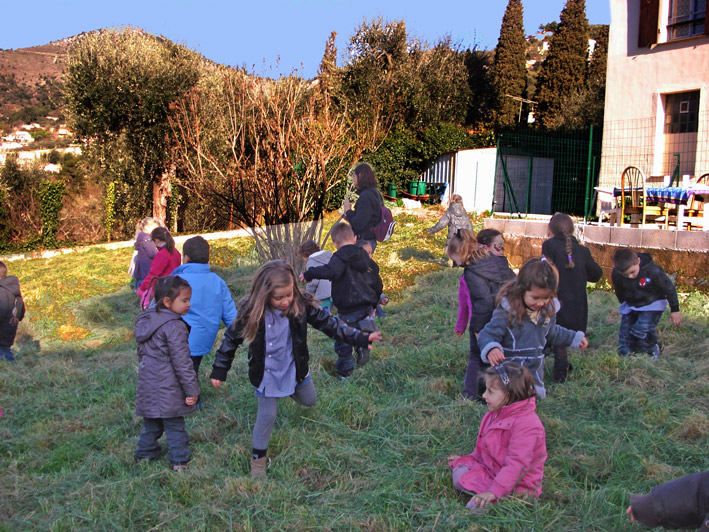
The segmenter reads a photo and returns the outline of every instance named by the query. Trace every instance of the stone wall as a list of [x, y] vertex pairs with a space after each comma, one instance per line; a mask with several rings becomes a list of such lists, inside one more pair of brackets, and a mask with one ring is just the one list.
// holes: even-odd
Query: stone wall
[[[609, 280], [612, 268], [612, 255], [618, 247], [629, 247], [638, 251], [646, 251], [651, 253], [654, 259], [667, 273], [676, 277], [676, 285], [687, 285], [709, 290], [709, 232], [699, 231], [684, 231], [601, 226], [587, 226], [577, 225], [577, 236], [580, 242], [589, 248], [594, 258], [603, 269], [605, 278]], [[540, 256], [542, 244], [546, 237], [548, 220], [485, 219], [484, 227], [498, 229], [505, 235], [506, 253], [513, 268], [519, 268], [527, 259]]]

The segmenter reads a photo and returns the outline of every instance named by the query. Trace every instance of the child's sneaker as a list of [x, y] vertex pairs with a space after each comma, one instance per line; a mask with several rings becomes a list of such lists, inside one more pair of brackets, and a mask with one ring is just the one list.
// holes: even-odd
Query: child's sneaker
[[363, 366], [367, 364], [369, 360], [370, 356], [370, 349], [361, 347], [355, 347], [355, 358], [357, 366]]
[[660, 351], [660, 347], [657, 343], [656, 345], [652, 347], [648, 353], [653, 359], [658, 359], [659, 357]]
[[183, 471], [187, 469], [187, 464], [173, 464], [172, 466], [172, 470], [175, 471]]

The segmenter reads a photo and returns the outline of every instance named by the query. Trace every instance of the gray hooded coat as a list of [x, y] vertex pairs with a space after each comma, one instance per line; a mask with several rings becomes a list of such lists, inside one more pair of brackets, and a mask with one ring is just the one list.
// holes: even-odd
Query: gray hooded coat
[[448, 228], [448, 234], [447, 239], [450, 240], [456, 233], [460, 229], [466, 229], [473, 232], [472, 224], [468, 215], [464, 208], [462, 203], [452, 203], [434, 226], [428, 229], [429, 234], [435, 233], [447, 226]]
[[188, 345], [189, 328], [179, 315], [169, 310], [152, 308], [137, 317], [135, 329], [139, 366], [135, 415], [148, 418], [167, 418], [180, 417], [196, 412], [196, 407], [185, 405], [185, 397], [197, 397], [200, 392]]

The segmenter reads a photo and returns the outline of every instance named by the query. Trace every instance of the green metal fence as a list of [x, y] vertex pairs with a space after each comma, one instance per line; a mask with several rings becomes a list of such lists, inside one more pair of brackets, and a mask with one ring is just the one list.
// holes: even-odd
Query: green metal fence
[[494, 211], [516, 214], [552, 214], [557, 211], [587, 218], [593, 211], [594, 199], [594, 187], [598, 184], [602, 138], [601, 129], [592, 127], [587, 130], [561, 133], [529, 130], [502, 133], [498, 136], [495, 181], [495, 192]]

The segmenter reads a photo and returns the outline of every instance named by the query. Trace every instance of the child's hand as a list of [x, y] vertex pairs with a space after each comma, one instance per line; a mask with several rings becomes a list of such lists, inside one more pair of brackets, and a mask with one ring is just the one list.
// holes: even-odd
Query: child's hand
[[213, 386], [213, 387], [218, 388], [223, 384], [223, 381], [222, 381], [215, 379], [210, 379], [210, 381]]
[[681, 314], [678, 310], [678, 312], [671, 312], [669, 319], [671, 324], [674, 326], [678, 326], [682, 323], [682, 319]]
[[589, 343], [588, 342], [587, 338], [584, 336], [581, 340], [579, 346], [580, 350], [585, 350], [588, 346]]
[[461, 337], [464, 333], [466, 331], [462, 330], [456, 330], [455, 333], [457, 337]]
[[636, 520], [632, 512], [632, 508], [633, 507], [629, 506], [626, 511], [626, 514], [630, 515], [631, 519], [631, 522], [635, 522]]
[[382, 340], [382, 336], [381, 331], [376, 331], [371, 333], [370, 332], [368, 339], [370, 345], [375, 342], [378, 342]]
[[490, 491], [474, 495], [466, 506], [470, 508], [483, 508], [496, 500], [496, 496]]
[[185, 404], [189, 406], [191, 406], [195, 405], [198, 399], [198, 396], [192, 396], [190, 397], [186, 397], [185, 400]]
[[306, 282], [304, 276], [302, 272], [299, 276], [299, 281], [302, 283]]
[[505, 358], [503, 351], [498, 348], [493, 348], [488, 352], [487, 356], [488, 360], [492, 366], [496, 366], [506, 359]]
[[343, 204], [343, 210], [346, 212], [350, 210], [351, 210], [351, 202], [348, 197], [345, 197]]
[[458, 455], [451, 455], [446, 459], [450, 462], [452, 462], [459, 459], [461, 457]]

